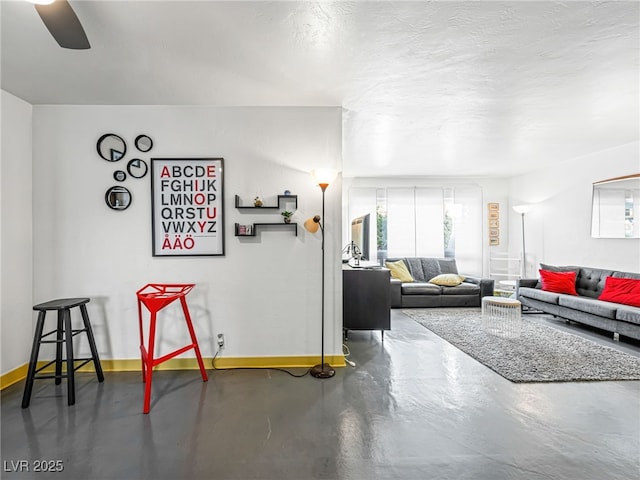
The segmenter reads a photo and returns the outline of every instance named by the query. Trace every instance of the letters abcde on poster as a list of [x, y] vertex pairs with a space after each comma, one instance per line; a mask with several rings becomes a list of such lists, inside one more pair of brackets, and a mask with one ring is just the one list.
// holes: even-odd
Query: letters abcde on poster
[[153, 256], [215, 256], [224, 255], [223, 158], [202, 158], [188, 159], [166, 158], [151, 158], [152, 238]]

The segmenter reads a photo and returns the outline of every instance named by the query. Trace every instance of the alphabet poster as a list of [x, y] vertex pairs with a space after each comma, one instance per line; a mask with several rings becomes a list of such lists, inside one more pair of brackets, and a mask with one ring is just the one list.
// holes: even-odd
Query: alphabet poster
[[193, 159], [151, 158], [152, 227], [153, 256], [209, 256], [224, 255], [223, 165], [223, 158], [197, 158]]

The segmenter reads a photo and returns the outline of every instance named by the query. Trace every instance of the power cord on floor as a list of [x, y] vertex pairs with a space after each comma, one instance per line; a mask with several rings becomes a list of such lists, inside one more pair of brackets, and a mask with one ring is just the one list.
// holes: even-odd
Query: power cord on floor
[[343, 344], [343, 351], [345, 362], [351, 366], [352, 367], [356, 367], [356, 363], [348, 358], [350, 355], [350, 351], [347, 345], [345, 344]]
[[219, 353], [219, 349], [215, 354], [212, 360], [212, 369], [221, 371], [228, 370], [274, 370], [286, 373], [291, 376], [297, 378], [301, 378], [309, 374], [311, 369], [310, 368], [304, 373], [299, 375], [293, 373], [288, 370], [282, 368], [276, 367], [237, 367], [219, 368], [215, 366], [215, 361]]

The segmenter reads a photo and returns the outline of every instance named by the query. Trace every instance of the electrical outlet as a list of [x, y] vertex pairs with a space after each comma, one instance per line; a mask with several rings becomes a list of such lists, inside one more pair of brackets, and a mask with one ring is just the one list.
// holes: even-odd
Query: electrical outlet
[[217, 335], [217, 340], [219, 348], [224, 348], [225, 341], [224, 336], [225, 335], [221, 333]]

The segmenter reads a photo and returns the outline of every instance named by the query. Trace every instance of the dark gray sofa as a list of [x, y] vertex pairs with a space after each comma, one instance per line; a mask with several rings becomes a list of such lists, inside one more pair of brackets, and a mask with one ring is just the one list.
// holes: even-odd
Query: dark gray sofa
[[410, 283], [404, 283], [397, 279], [391, 277], [391, 308], [432, 307], [464, 307], [481, 306], [481, 297], [493, 295], [494, 285], [494, 280], [460, 274], [466, 277], [462, 284], [455, 286], [439, 286], [427, 282], [437, 275], [446, 273], [459, 274], [456, 263], [454, 258], [445, 258], [407, 257], [405, 258], [387, 258], [386, 262], [392, 262], [403, 260], [415, 281]]
[[[606, 331], [640, 340], [640, 308], [616, 303], [598, 300], [599, 296], [604, 288], [606, 277], [610, 277], [640, 279], [640, 274], [587, 267], [556, 267], [558, 271], [576, 270], [576, 290], [579, 296], [542, 291], [539, 279], [521, 279], [516, 282], [516, 294], [519, 301], [525, 306], [559, 317], [598, 328]], [[544, 268], [548, 266], [540, 265]]]

